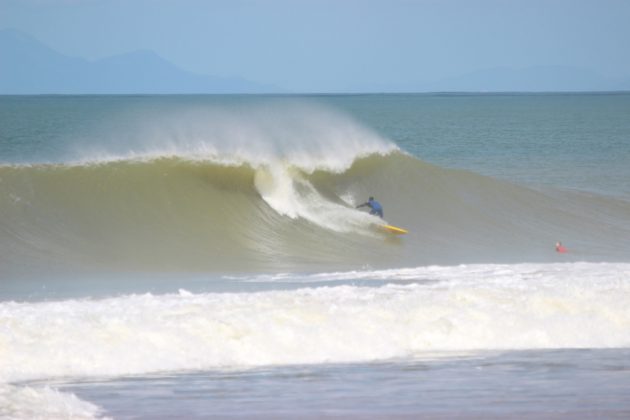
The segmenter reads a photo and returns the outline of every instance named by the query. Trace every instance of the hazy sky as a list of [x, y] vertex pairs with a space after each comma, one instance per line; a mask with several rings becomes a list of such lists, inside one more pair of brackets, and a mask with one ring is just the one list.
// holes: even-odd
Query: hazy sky
[[630, 79], [630, 0], [164, 0], [0, 0], [0, 28], [14, 28], [34, 36], [59, 52], [94, 59], [139, 49], [149, 49], [187, 70], [210, 75], [243, 77], [252, 81], [272, 84], [294, 91], [366, 90], [431, 81], [498, 66], [525, 67], [543, 65], [581, 66], [612, 78]]

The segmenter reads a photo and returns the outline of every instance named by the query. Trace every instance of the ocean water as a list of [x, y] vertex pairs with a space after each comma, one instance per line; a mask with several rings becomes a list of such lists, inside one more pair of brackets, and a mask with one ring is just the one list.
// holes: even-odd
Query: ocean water
[[[630, 94], [224, 96], [66, 96], [0, 97], [0, 418], [559, 418], [629, 418], [630, 401]], [[384, 221], [354, 208], [372, 195], [385, 206]], [[410, 231], [399, 237], [382, 229], [386, 222]], [[554, 252], [559, 240], [569, 252]]]

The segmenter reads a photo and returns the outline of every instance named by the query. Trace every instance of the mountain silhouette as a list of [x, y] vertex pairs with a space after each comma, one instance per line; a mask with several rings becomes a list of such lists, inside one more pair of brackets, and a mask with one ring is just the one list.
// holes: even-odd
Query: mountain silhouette
[[0, 31], [0, 94], [135, 94], [216, 93], [271, 93], [280, 92], [278, 88], [252, 82], [238, 78], [222, 78], [192, 73], [181, 69], [152, 51], [141, 50], [118, 55], [94, 61], [63, 55], [24, 33], [9, 29]]

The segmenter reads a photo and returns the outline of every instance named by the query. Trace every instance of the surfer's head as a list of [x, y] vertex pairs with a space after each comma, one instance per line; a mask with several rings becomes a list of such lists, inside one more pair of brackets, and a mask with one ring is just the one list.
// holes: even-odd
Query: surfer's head
[[370, 196], [368, 201], [373, 201], [374, 199], [374, 197], [372, 196]]

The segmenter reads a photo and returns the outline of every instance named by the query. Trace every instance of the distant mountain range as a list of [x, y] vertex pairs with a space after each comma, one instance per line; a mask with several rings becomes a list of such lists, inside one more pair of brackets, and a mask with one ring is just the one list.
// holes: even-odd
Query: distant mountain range
[[[64, 55], [48, 47], [30, 36], [15, 30], [0, 30], [0, 94], [86, 94], [217, 93], [281, 93], [286, 91], [278, 87], [251, 82], [240, 78], [223, 78], [197, 74], [183, 70], [151, 51], [141, 50], [94, 61]], [[455, 77], [427, 83], [412, 83], [401, 85], [394, 82], [385, 84], [353, 87], [348, 92], [552, 92], [575, 91], [609, 91], [630, 90], [630, 79], [623, 81], [610, 80], [592, 71], [577, 67], [559, 66], [539, 66], [520, 69], [505, 67], [480, 70]]]
[[94, 61], [64, 55], [46, 46], [32, 37], [15, 30], [0, 30], [0, 94], [56, 94], [165, 93], [268, 93], [281, 92], [279, 88], [251, 82], [238, 78], [222, 78], [196, 74], [183, 70], [151, 51], [145, 50], [132, 52]]

